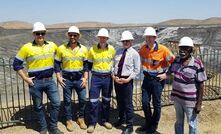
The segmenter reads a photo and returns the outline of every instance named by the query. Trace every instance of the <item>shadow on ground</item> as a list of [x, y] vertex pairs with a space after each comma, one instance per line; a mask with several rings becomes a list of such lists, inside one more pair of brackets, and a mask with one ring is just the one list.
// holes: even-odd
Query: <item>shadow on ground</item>
[[[21, 125], [26, 127], [26, 129], [31, 129], [37, 132], [38, 130], [39, 132], [39, 126], [36, 119], [36, 114], [34, 113], [33, 106], [29, 105], [31, 106], [26, 106], [26, 107], [17, 111], [11, 118], [11, 120], [15, 120], [19, 121], [17, 123], [13, 123], [12, 127], [14, 125], [18, 126]], [[135, 112], [134, 117], [134, 126], [142, 126], [144, 123], [145, 122], [144, 117], [143, 117]], [[117, 121], [118, 116], [118, 112], [117, 109], [111, 109], [110, 112], [110, 120], [109, 120], [112, 124]], [[78, 111], [76, 110], [80, 109], [78, 107], [78, 103], [73, 103], [72, 107], [73, 117], [73, 121], [76, 122]], [[63, 108], [64, 106], [62, 101], [61, 105], [59, 117], [59, 122], [61, 122], [65, 127], [65, 118], [63, 112]], [[89, 106], [89, 103], [87, 102], [85, 113], [86, 124], [88, 125]], [[45, 109], [46, 117], [48, 117], [48, 111], [50, 108], [50, 107], [49, 103], [45, 103], [47, 104], [44, 104]], [[101, 123], [100, 120], [101, 117], [99, 116], [102, 114], [99, 114], [98, 121], [99, 125]], [[125, 128], [125, 124], [124, 126], [117, 128], [121, 130], [122, 130]], [[142, 134], [143, 133], [141, 133], [135, 129], [134, 128], [134, 132]], [[10, 127], [10, 125], [8, 126]]]

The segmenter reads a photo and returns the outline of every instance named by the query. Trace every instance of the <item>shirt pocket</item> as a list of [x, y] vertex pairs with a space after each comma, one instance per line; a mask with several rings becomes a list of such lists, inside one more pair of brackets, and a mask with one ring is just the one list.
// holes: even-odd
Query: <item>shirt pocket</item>
[[129, 57], [125, 57], [125, 59], [124, 63], [127, 70], [131, 70], [131, 69], [133, 66], [134, 65], [133, 58], [132, 56], [127, 56]]
[[163, 59], [164, 58], [160, 57], [153, 56], [151, 60], [152, 63], [150, 64], [153, 66], [159, 66], [160, 64], [163, 60]]
[[47, 46], [45, 47], [44, 48], [44, 53], [50, 54], [55, 53], [55, 49], [51, 46]]

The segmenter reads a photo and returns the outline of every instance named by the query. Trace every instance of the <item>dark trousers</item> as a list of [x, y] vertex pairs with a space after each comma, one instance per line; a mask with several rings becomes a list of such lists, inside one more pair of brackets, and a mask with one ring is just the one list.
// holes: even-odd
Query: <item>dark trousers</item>
[[41, 79], [43, 80], [33, 80], [34, 84], [33, 86], [29, 86], [29, 90], [32, 97], [34, 109], [37, 115], [39, 126], [40, 124], [40, 129], [42, 130], [46, 128], [47, 128], [47, 124], [44, 111], [44, 107], [42, 103], [43, 99], [43, 92], [45, 92], [50, 101], [51, 107], [49, 113], [50, 111], [49, 122], [49, 129], [53, 129], [57, 127], [58, 116], [60, 107], [60, 99], [58, 89], [57, 89], [55, 81], [53, 79], [47, 80]]
[[124, 121], [126, 118], [127, 127], [133, 127], [133, 116], [134, 118], [133, 113], [134, 115], [133, 110], [133, 100], [132, 102], [133, 96], [133, 81], [132, 79], [129, 83], [123, 84], [119, 84], [115, 82], [114, 83], [115, 89], [117, 100], [118, 109], [119, 113], [119, 119], [120, 121]]
[[91, 82], [91, 87], [89, 93], [89, 100], [90, 98], [89, 107], [90, 107], [89, 112], [90, 110], [89, 119], [89, 125], [96, 125], [98, 117], [99, 109], [99, 103], [100, 95], [100, 91], [102, 91], [102, 100], [101, 109], [102, 107], [101, 116], [101, 121], [102, 123], [110, 121], [109, 120], [110, 102], [111, 98], [112, 86], [112, 79], [110, 76], [100, 77], [96, 75], [92, 75]]
[[[142, 88], [142, 106], [144, 113], [146, 121], [147, 128], [154, 131], [156, 130], [160, 119], [161, 113], [161, 96], [165, 81], [160, 81], [153, 79], [154, 80], [147, 79], [145, 76], [143, 81]], [[151, 110], [150, 102], [152, 98], [153, 112]]]
[[64, 106], [64, 113], [66, 120], [72, 120], [72, 92], [74, 88], [78, 96], [79, 102], [79, 112], [78, 117], [80, 118], [84, 118], [84, 115], [86, 103], [86, 89], [81, 87], [82, 80], [72, 80], [66, 79], [65, 82], [66, 85], [64, 89], [63, 90]]

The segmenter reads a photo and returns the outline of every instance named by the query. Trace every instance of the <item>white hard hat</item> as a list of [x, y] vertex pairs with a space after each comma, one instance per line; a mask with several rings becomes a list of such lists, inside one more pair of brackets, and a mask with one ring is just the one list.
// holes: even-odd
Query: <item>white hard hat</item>
[[76, 33], [80, 34], [79, 28], [75, 26], [71, 26], [68, 31], [68, 33]]
[[121, 40], [121, 41], [128, 40], [134, 40], [134, 39], [131, 32], [129, 31], [125, 31], [122, 33]]
[[46, 29], [43, 23], [39, 22], [35, 22], [33, 25], [33, 29], [32, 32], [41, 31], [46, 31]]
[[180, 40], [178, 47], [179, 46], [187, 46], [194, 47], [193, 40], [189, 37], [182, 37]]
[[97, 37], [101, 37], [100, 36], [104, 37], [108, 37], [109, 38], [108, 30], [104, 28], [101, 28], [98, 32]]
[[157, 36], [156, 31], [153, 27], [147, 27], [144, 32], [144, 35], [142, 36]]

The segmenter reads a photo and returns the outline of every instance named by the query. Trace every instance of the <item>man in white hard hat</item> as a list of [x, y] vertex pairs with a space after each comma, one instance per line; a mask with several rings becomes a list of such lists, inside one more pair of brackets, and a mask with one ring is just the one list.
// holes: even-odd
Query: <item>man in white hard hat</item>
[[114, 125], [115, 127], [119, 127], [126, 121], [127, 126], [126, 127], [122, 134], [131, 134], [133, 131], [133, 102], [133, 80], [140, 72], [140, 66], [141, 62], [140, 61], [140, 57], [137, 51], [132, 47], [132, 43], [134, 39], [131, 32], [129, 31], [124, 31], [121, 36], [121, 40], [123, 47], [118, 49], [114, 58], [113, 72], [112, 77], [113, 77], [116, 95], [119, 114], [119, 116], [118, 120]]
[[[55, 82], [52, 77], [54, 70], [54, 56], [56, 52], [57, 48], [56, 44], [50, 41], [45, 41], [46, 29], [44, 25], [40, 22], [36, 22], [33, 26], [33, 31], [34, 41], [26, 44], [21, 47], [16, 56], [13, 63], [13, 68], [29, 86], [29, 91], [32, 97], [34, 109], [37, 114], [38, 120], [40, 127], [40, 134], [45, 134], [49, 131], [49, 134], [64, 134], [57, 127], [58, 116], [60, 107], [60, 99], [58, 90]], [[44, 112], [44, 108], [42, 103], [43, 97], [43, 92], [45, 92], [50, 101], [51, 104], [49, 122], [49, 126], [47, 126], [46, 118]], [[28, 76], [23, 66], [24, 62], [26, 62], [28, 72]]]
[[[72, 120], [72, 92], [74, 88], [78, 96], [79, 102], [79, 112], [77, 122], [81, 129], [87, 129], [87, 127], [85, 123], [84, 116], [86, 101], [86, 87], [88, 79], [88, 71], [87, 60], [88, 52], [87, 48], [83, 45], [79, 43], [80, 33], [79, 28], [75, 26], [71, 26], [68, 31], [67, 34], [69, 40], [68, 42], [63, 44], [58, 48], [55, 59], [55, 70], [57, 78], [58, 81], [63, 88], [64, 108], [64, 113], [66, 120], [66, 126], [68, 131], [73, 132], [74, 128]], [[61, 73], [62, 70], [62, 75]]]
[[[145, 30], [144, 35], [145, 41], [141, 48], [139, 52], [140, 54], [142, 63], [144, 78], [142, 85], [142, 105], [145, 117], [146, 124], [139, 128], [139, 131], [145, 131], [148, 133], [155, 133], [157, 129], [161, 114], [161, 96], [164, 86], [165, 81], [164, 80], [160, 81], [159, 77], [157, 77], [157, 75], [165, 73], [169, 65], [173, 62], [174, 58], [174, 56], [168, 48], [163, 45], [156, 42], [157, 34], [156, 35], [156, 30], [152, 27], [147, 27]], [[152, 98], [153, 109], [152, 113], [150, 102]]]
[[193, 55], [193, 51], [194, 45], [192, 39], [189, 37], [184, 37], [180, 39], [179, 46], [179, 55], [177, 56], [172, 64], [169, 69], [167, 73], [159, 75], [158, 77], [162, 79], [166, 79], [169, 75], [173, 73], [174, 77], [172, 88], [171, 96], [171, 100], [174, 101], [174, 105], [176, 112], [176, 122], [174, 126], [175, 126], [175, 134], [183, 134], [184, 132], [184, 115], [186, 115], [188, 124], [189, 126], [189, 133], [192, 134], [197, 134], [197, 115], [201, 110], [202, 101], [203, 95], [203, 84], [207, 79], [207, 78], [204, 67], [201, 60], [199, 58], [195, 58]]
[[113, 46], [107, 43], [107, 41], [109, 38], [109, 34], [107, 29], [103, 28], [101, 28], [98, 33], [97, 35], [99, 42], [91, 47], [88, 54], [89, 70], [90, 68], [92, 74], [91, 81], [91, 86], [89, 92], [89, 100], [90, 100], [89, 104], [90, 108], [89, 115], [89, 126], [87, 132], [89, 133], [93, 133], [97, 122], [98, 117], [99, 107], [100, 89], [102, 92], [102, 103], [101, 105], [102, 109], [101, 118], [101, 122], [104, 127], [108, 129], [112, 129], [112, 125], [109, 122], [109, 115], [110, 105], [112, 86], [112, 80], [111, 76], [112, 66], [112, 61], [115, 54], [115, 50]]

